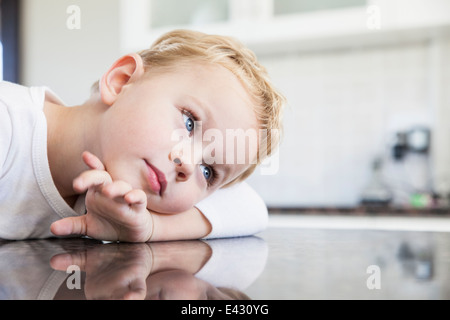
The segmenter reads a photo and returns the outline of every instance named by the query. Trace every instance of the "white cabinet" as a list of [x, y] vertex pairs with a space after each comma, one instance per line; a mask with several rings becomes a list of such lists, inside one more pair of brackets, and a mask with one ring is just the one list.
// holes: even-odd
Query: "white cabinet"
[[120, 0], [121, 51], [126, 52], [142, 49], [143, 44], [150, 44], [163, 33], [176, 28], [187, 28], [212, 33], [229, 35], [237, 37], [260, 55], [292, 52], [326, 50], [345, 47], [381, 45], [427, 39], [442, 29], [448, 29], [450, 22], [450, 1], [444, 0], [280, 0], [190, 0], [183, 1], [174, 0]]
[[[340, 33], [344, 30], [354, 30], [360, 28], [365, 28], [366, 10], [366, 0], [303, 0], [299, 1], [283, 0], [191, 0], [184, 1], [174, 0], [120, 0], [122, 43], [121, 49], [125, 52], [141, 49], [143, 43], [150, 43], [163, 33], [176, 28], [187, 28], [202, 31], [209, 33], [224, 34], [237, 37], [256, 51], [263, 52], [267, 49], [273, 49], [273, 43], [284, 42], [283, 47], [289, 41], [316, 37], [324, 34], [329, 35]], [[276, 50], [284, 49], [276, 46]]]

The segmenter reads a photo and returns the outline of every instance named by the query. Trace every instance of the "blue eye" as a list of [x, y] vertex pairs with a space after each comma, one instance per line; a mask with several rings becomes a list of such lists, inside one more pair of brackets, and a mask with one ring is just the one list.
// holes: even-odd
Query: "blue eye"
[[200, 165], [200, 167], [202, 171], [202, 173], [206, 180], [209, 181], [211, 179], [212, 175], [212, 169], [209, 167], [202, 165]]
[[183, 113], [183, 118], [185, 125], [186, 128], [188, 132], [192, 132], [194, 129], [194, 122], [193, 118]]

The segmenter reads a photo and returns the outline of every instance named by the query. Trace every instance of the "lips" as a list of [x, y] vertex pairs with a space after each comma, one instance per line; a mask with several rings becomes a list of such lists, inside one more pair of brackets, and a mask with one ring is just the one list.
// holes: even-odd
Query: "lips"
[[164, 173], [163, 173], [154, 166], [149, 163], [149, 162], [145, 161], [147, 166], [148, 170], [147, 180], [151, 190], [161, 196], [164, 192], [166, 188], [167, 184], [167, 182]]

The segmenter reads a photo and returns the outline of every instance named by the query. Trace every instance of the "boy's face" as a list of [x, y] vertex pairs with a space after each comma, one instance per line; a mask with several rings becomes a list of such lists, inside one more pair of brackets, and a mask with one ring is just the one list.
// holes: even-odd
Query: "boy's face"
[[[104, 112], [100, 126], [100, 156], [113, 180], [122, 180], [146, 192], [148, 200], [147, 209], [164, 213], [176, 213], [186, 211], [210, 194], [245, 171], [257, 154], [257, 140], [253, 139], [243, 146], [237, 143], [234, 138], [240, 132], [257, 132], [258, 125], [253, 109], [252, 100], [243, 85], [233, 73], [222, 66], [196, 63], [189, 63], [167, 69], [157, 68], [144, 74], [138, 81], [124, 85], [113, 104]], [[241, 161], [243, 152], [246, 161]]]

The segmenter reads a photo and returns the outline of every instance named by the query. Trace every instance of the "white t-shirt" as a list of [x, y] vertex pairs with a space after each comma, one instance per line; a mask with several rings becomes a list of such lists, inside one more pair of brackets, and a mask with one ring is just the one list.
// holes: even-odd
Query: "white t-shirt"
[[[44, 87], [26, 87], [7, 82], [0, 82], [0, 238], [17, 240], [22, 239], [53, 237], [49, 227], [53, 222], [66, 217], [81, 215], [85, 213], [84, 197], [80, 197], [73, 209], [69, 206], [60, 195], [53, 182], [49, 167], [47, 155], [47, 124], [43, 109], [45, 99], [60, 104], [64, 104], [52, 91]], [[210, 222], [212, 226], [212, 232], [205, 238], [235, 237], [251, 235], [263, 230], [266, 226], [268, 220], [267, 209], [263, 201], [253, 189], [244, 182], [232, 187], [219, 190], [196, 205]]]

